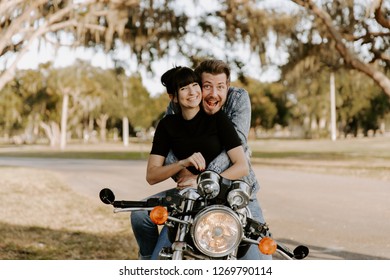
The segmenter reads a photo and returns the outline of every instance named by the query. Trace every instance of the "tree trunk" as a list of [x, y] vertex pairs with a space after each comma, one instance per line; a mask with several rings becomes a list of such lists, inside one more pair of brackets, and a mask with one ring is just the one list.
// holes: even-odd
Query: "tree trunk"
[[331, 119], [330, 123], [331, 129], [331, 140], [334, 141], [335, 141], [337, 136], [336, 133], [336, 104], [335, 87], [335, 83], [334, 74], [332, 71], [330, 78], [330, 103]]
[[62, 150], [64, 150], [66, 146], [67, 130], [67, 120], [68, 112], [69, 94], [67, 93], [65, 93], [63, 97], [62, 111], [61, 116], [61, 129], [60, 148]]
[[44, 131], [49, 140], [51, 148], [52, 147], [56, 147], [59, 142], [60, 130], [58, 124], [52, 121], [51, 120], [50, 124], [47, 124], [43, 122], [40, 123], [40, 126]]
[[127, 117], [123, 117], [123, 121], [122, 125], [123, 131], [123, 143], [125, 147], [127, 147], [129, 143], [129, 122]]
[[109, 115], [107, 114], [101, 114], [97, 120], [97, 125], [99, 126], [100, 132], [100, 138], [102, 142], [106, 142], [107, 128], [106, 130], [107, 121], [109, 117]]

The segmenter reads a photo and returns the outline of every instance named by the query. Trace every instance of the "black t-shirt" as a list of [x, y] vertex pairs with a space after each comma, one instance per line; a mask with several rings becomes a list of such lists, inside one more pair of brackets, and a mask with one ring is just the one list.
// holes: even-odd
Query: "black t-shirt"
[[[228, 151], [242, 144], [233, 125], [224, 112], [220, 111], [213, 115], [208, 115], [201, 109], [194, 118], [190, 120], [186, 120], [182, 118], [181, 114], [167, 115], [159, 122], [155, 132], [151, 154], [160, 155], [166, 157], [171, 150], [179, 160], [187, 158], [196, 152], [200, 152], [206, 160], [206, 166], [217, 156], [224, 150]], [[194, 174], [200, 173], [194, 168], [190, 166], [189, 170]]]

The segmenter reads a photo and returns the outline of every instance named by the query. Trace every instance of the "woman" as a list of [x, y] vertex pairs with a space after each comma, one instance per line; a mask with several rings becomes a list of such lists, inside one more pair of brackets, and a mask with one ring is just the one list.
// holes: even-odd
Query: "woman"
[[[149, 184], [153, 185], [171, 177], [183, 169], [186, 168], [196, 175], [203, 171], [211, 161], [225, 149], [229, 155], [232, 165], [221, 174], [221, 176], [230, 179], [238, 179], [248, 174], [249, 170], [248, 165], [241, 142], [232, 124], [222, 111], [212, 115], [207, 115], [200, 106], [202, 95], [200, 84], [200, 79], [192, 69], [185, 67], [176, 70], [174, 74], [167, 77], [168, 81], [163, 81], [164, 84], [173, 84], [173, 100], [177, 105], [179, 110], [178, 114], [165, 116], [158, 125], [154, 136], [152, 149], [148, 161], [146, 178]], [[164, 165], [165, 158], [171, 149], [179, 161], [169, 165]]]
[[[196, 175], [203, 171], [211, 161], [225, 149], [232, 163], [230, 167], [220, 174], [224, 177], [233, 180], [248, 175], [249, 168], [241, 142], [232, 124], [222, 111], [212, 115], [207, 115], [200, 106], [202, 98], [200, 83], [200, 78], [192, 69], [185, 67], [177, 67], [166, 72], [162, 77], [162, 84], [166, 86], [168, 92], [178, 108], [179, 113], [165, 116], [159, 123], [156, 129], [151, 152], [148, 161], [146, 179], [151, 185], [161, 182], [173, 176], [185, 168]], [[158, 240], [158, 233], [157, 226], [152, 223], [146, 211], [139, 211], [131, 213], [131, 219], [133, 231], [140, 248], [140, 259], [150, 259], [150, 258]], [[163, 165], [170, 149], [179, 161], [168, 165]]]

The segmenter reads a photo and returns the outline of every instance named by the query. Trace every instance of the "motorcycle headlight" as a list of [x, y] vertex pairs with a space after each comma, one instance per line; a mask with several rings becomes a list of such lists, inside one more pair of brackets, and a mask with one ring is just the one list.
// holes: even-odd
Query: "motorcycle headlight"
[[243, 231], [241, 223], [237, 215], [230, 208], [223, 206], [211, 206], [202, 211], [195, 217], [194, 222], [191, 228], [191, 234], [194, 241], [195, 245], [202, 253], [212, 257], [222, 257], [227, 255], [233, 251], [238, 246], [242, 239]]

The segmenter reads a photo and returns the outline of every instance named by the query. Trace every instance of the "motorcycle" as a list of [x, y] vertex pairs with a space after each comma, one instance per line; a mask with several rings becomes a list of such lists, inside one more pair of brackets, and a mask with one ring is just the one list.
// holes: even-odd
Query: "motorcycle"
[[169, 260], [202, 259], [216, 259], [235, 260], [246, 254], [250, 245], [255, 244], [263, 254], [271, 255], [276, 252], [286, 259], [304, 259], [310, 251], [306, 246], [300, 245], [292, 251], [284, 245], [275, 241], [271, 235], [268, 225], [254, 220], [248, 207], [252, 190], [246, 182], [239, 180], [229, 180], [212, 171], [205, 171], [197, 176], [197, 188], [188, 188], [178, 191], [167, 192], [165, 196], [158, 198], [150, 198], [144, 201], [117, 201], [113, 192], [108, 187], [101, 190], [99, 196], [102, 202], [114, 206], [114, 213], [142, 210], [150, 211], [150, 218], [156, 225], [165, 225], [168, 229], [168, 236], [173, 246], [163, 248], [159, 254], [159, 259]]

